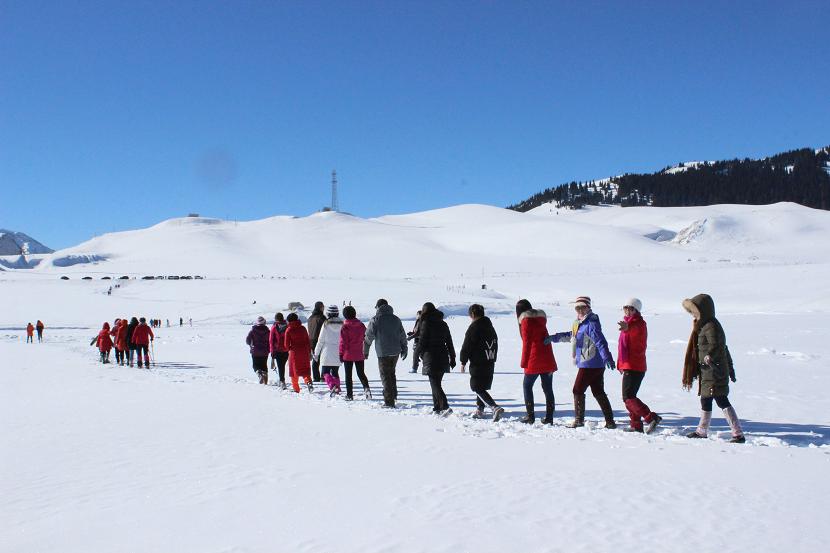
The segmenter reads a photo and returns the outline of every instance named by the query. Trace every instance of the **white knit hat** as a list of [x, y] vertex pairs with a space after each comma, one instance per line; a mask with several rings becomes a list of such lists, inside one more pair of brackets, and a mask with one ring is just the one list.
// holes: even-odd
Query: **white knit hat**
[[624, 307], [632, 307], [638, 311], [639, 312], [643, 311], [642, 310], [642, 301], [636, 298], [630, 298], [624, 303]]

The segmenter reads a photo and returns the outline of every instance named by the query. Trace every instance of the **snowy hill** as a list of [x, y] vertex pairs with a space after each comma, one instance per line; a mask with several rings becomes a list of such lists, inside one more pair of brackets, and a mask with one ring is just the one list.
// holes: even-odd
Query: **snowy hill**
[[793, 204], [778, 204], [770, 206], [712, 206], [704, 208], [636, 208], [602, 207], [579, 211], [559, 210], [544, 205], [527, 213], [481, 205], [464, 205], [419, 213], [365, 219], [335, 212], [323, 212], [304, 217], [280, 216], [240, 223], [207, 218], [170, 219], [147, 229], [107, 234], [46, 256], [35, 271], [79, 276], [208, 275], [215, 277], [268, 276], [329, 276], [345, 274], [351, 277], [418, 277], [527, 271], [549, 272], [591, 264], [600, 252], [605, 265], [620, 267], [630, 263], [632, 256], [642, 263], [664, 267], [686, 264], [690, 255], [704, 252], [737, 262], [760, 261], [775, 262], [818, 260], [830, 258], [830, 242], [817, 239], [830, 233], [830, 213]]
[[48, 254], [54, 251], [24, 233], [4, 229], [0, 229], [0, 256], [16, 256], [22, 254]]

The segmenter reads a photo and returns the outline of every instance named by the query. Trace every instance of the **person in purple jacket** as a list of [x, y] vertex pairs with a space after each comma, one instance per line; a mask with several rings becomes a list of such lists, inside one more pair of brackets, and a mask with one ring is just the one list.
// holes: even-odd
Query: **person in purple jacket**
[[269, 342], [270, 332], [264, 317], [258, 316], [256, 325], [253, 325], [246, 338], [246, 342], [250, 347], [253, 369], [258, 375], [260, 384], [268, 385], [268, 370], [267, 363], [270, 350]]

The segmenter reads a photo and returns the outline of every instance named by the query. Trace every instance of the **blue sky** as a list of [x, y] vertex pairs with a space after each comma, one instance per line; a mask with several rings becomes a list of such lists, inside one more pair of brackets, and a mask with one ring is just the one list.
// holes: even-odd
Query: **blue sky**
[[830, 2], [402, 2], [0, 1], [0, 227], [24, 231], [54, 248], [67, 247], [104, 232], [142, 227], [191, 212], [243, 221], [279, 214], [305, 215], [328, 204], [330, 171], [338, 169], [341, 209], [362, 216], [407, 212], [471, 202], [506, 205], [552, 185], [634, 171], [652, 171], [684, 160], [759, 157], [796, 147], [830, 145]]

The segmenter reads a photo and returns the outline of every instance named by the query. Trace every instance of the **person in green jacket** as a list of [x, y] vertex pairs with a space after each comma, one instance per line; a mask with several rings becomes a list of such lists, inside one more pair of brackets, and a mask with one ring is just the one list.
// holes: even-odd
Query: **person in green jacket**
[[724, 330], [715, 316], [714, 300], [708, 294], [700, 294], [692, 298], [683, 300], [682, 305], [694, 318], [693, 328], [687, 348], [682, 381], [684, 389], [690, 390], [695, 379], [699, 382], [698, 394], [701, 399], [701, 415], [699, 424], [696, 430], [688, 434], [688, 438], [707, 438], [711, 420], [713, 400], [722, 409], [731, 429], [731, 443], [745, 443], [745, 438], [736, 411], [728, 399], [729, 389], [729, 380], [736, 381], [732, 360], [727, 347]]

